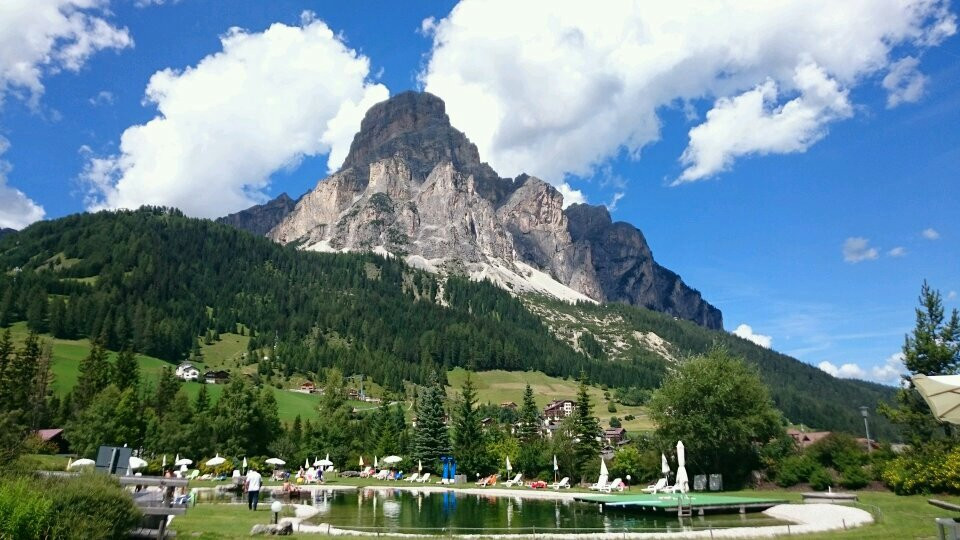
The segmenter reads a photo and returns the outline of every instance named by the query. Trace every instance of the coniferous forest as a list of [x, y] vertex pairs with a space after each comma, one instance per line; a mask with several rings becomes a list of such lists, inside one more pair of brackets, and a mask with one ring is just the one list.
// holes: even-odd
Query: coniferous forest
[[[319, 374], [334, 366], [347, 375], [362, 373], [391, 390], [402, 390], [404, 381], [422, 384], [458, 365], [472, 369], [537, 370], [553, 376], [576, 377], [582, 372], [593, 382], [615, 388], [657, 388], [666, 373], [665, 363], [648, 355], [614, 361], [580, 353], [552, 335], [544, 323], [517, 299], [492, 284], [453, 277], [443, 279], [409, 267], [399, 260], [370, 254], [334, 254], [305, 252], [210, 221], [184, 217], [178, 210], [145, 207], [139, 210], [76, 215], [35, 224], [21, 232], [0, 239], [0, 327], [24, 320], [31, 330], [65, 338], [89, 337], [112, 350], [130, 349], [176, 363], [188, 357], [200, 337], [212, 333], [245, 332], [251, 336], [250, 350], [275, 347], [274, 365], [285, 373]], [[640, 309], [623, 306], [581, 306], [585, 313], [593, 309], [615, 309], [644, 324], [688, 353], [699, 353], [720, 342], [757, 365], [776, 403], [792, 420], [825, 429], [857, 430], [857, 405], [873, 405], [892, 396], [892, 390], [872, 384], [833, 379], [790, 358], [715, 332]], [[875, 432], [890, 437], [890, 425], [879, 421]]]

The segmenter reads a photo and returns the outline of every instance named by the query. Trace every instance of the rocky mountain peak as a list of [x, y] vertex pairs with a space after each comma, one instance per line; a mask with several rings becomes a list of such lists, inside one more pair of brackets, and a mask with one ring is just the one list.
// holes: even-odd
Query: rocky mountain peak
[[478, 149], [463, 133], [452, 127], [443, 100], [426, 92], [407, 91], [371, 107], [362, 120], [360, 130], [355, 136], [341, 171], [351, 168], [357, 169], [358, 176], [365, 177], [371, 164], [389, 157], [400, 157], [405, 161], [415, 180], [423, 182], [438, 163], [449, 162], [459, 171], [484, 179], [496, 177], [494, 171], [480, 160]]

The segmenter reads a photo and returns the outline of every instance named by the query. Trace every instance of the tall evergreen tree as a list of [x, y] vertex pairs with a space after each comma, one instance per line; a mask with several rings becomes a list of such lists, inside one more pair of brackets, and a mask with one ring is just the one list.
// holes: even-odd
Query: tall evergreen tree
[[111, 366], [107, 358], [107, 353], [101, 340], [94, 342], [89, 354], [80, 363], [77, 383], [73, 391], [73, 404], [77, 411], [85, 409], [93, 400], [95, 396], [109, 385], [112, 378]]
[[540, 437], [540, 412], [536, 404], [533, 391], [529, 383], [525, 386], [521, 408], [517, 433], [517, 438], [524, 443], [528, 443]]
[[424, 462], [424, 467], [437, 472], [440, 465], [439, 458], [450, 453], [449, 435], [445, 419], [444, 401], [445, 395], [443, 387], [438, 380], [436, 374], [430, 374], [427, 385], [421, 388], [418, 394], [416, 413], [417, 417], [413, 443], [413, 457]]
[[458, 468], [469, 476], [479, 473], [487, 473], [491, 464], [486, 443], [486, 438], [483, 428], [482, 419], [476, 406], [477, 401], [475, 388], [469, 371], [462, 387], [461, 395], [456, 407], [453, 437], [453, 454], [457, 461]]
[[594, 467], [600, 452], [600, 444], [598, 440], [601, 433], [600, 425], [597, 419], [593, 416], [591, 400], [588, 391], [588, 383], [585, 372], [580, 374], [578, 393], [574, 409], [573, 422], [575, 432], [574, 453], [575, 463], [582, 480], [589, 474], [594, 472]]
[[122, 391], [128, 388], [136, 388], [139, 384], [139, 365], [131, 348], [125, 348], [118, 356], [113, 369], [113, 383]]
[[936, 436], [942, 435], [951, 436], [954, 432], [948, 423], [939, 423], [933, 417], [928, 406], [914, 386], [910, 377], [917, 374], [930, 375], [945, 375], [956, 374], [960, 368], [960, 314], [954, 308], [948, 320], [945, 316], [941, 295], [924, 281], [919, 299], [920, 306], [916, 310], [916, 324], [912, 334], [906, 336], [903, 348], [904, 364], [909, 374], [903, 377], [903, 385], [896, 395], [897, 407], [892, 407], [882, 403], [878, 409], [880, 413], [901, 426], [904, 439], [914, 446], [922, 446]]
[[158, 379], [153, 401], [154, 407], [158, 416], [163, 417], [180, 388], [181, 382], [174, 374], [173, 370], [166, 366], [161, 372]]

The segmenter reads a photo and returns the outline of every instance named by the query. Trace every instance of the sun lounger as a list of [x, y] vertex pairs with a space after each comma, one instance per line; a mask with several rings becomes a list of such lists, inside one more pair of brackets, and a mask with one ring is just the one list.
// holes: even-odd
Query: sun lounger
[[557, 490], [564, 488], [570, 488], [569, 477], [563, 477], [560, 481], [549, 485], [549, 488]]
[[490, 477], [489, 476], [483, 478], [479, 480], [474, 484], [478, 486], [479, 487], [485, 487], [488, 485]]
[[666, 491], [668, 487], [666, 478], [660, 478], [656, 484], [650, 485], [645, 488], [641, 490], [645, 493], [655, 493], [662, 492]]
[[522, 485], [522, 474], [518, 473], [512, 480], [508, 480], [505, 484], [506, 487], [511, 487], [519, 485]]
[[417, 482], [420, 476], [419, 473], [413, 473], [413, 474], [406, 478], [405, 481], [410, 482]]
[[390, 470], [384, 469], [380, 471], [373, 477], [377, 480], [386, 480], [388, 475], [390, 474]]
[[607, 476], [601, 475], [598, 479], [597, 483], [593, 484], [594, 485], [589, 486], [589, 489], [595, 491], [601, 491], [606, 489], [608, 483], [607, 480]]
[[428, 483], [430, 479], [431, 475], [431, 473], [427, 472], [429, 473], [425, 473], [422, 475], [420, 477], [416, 482], [421, 483]]
[[200, 473], [198, 469], [193, 469], [187, 477], [188, 479], [193, 480], [197, 479], [198, 478]]
[[601, 491], [609, 493], [615, 490], [623, 492], [625, 485], [621, 478], [617, 478], [612, 482], [610, 483], [604, 488]]
[[366, 478], [370, 476], [374, 473], [373, 468], [368, 466], [369, 467], [363, 468], [365, 469], [358, 474], [362, 478]]

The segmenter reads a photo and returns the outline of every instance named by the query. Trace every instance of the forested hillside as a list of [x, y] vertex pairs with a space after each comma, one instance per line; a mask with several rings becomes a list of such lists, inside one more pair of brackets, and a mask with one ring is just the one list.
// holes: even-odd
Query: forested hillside
[[[141, 210], [77, 215], [37, 224], [0, 240], [0, 326], [25, 319], [30, 328], [64, 338], [89, 337], [102, 340], [113, 351], [130, 345], [136, 351], [173, 362], [189, 357], [201, 337], [212, 333], [249, 332], [251, 350], [274, 350], [272, 364], [286, 373], [316, 373], [334, 365], [347, 374], [361, 373], [392, 390], [402, 389], [403, 381], [422, 382], [453, 367], [471, 367], [476, 370], [538, 370], [553, 376], [576, 376], [583, 369], [594, 382], [618, 388], [656, 388], [669, 364], [650, 350], [635, 349], [608, 356], [590, 335], [583, 335], [577, 347], [554, 335], [546, 320], [506, 292], [490, 284], [436, 276], [413, 269], [396, 259], [387, 259], [371, 254], [329, 254], [300, 251], [211, 221], [186, 218], [175, 210], [147, 208]], [[610, 332], [654, 332], [669, 343], [671, 352], [678, 357], [720, 344], [758, 367], [777, 404], [791, 421], [821, 428], [860, 432], [858, 405], [873, 405], [892, 396], [892, 389], [866, 383], [837, 380], [808, 365], [727, 334], [642, 309], [617, 304], [598, 306], [555, 303], [545, 306], [572, 321], [618, 319], [621, 326], [607, 325]], [[875, 418], [876, 434], [891, 437], [889, 424]]]
[[334, 255], [299, 251], [212, 221], [185, 218], [175, 209], [145, 209], [77, 215], [37, 224], [0, 242], [0, 325], [25, 319], [31, 328], [65, 338], [85, 336], [103, 340], [111, 350], [130, 345], [137, 351], [174, 362], [186, 358], [206, 332], [236, 332], [239, 324], [251, 330], [251, 349], [276, 346], [276, 355], [286, 372], [314, 372], [335, 365], [347, 373], [362, 373], [398, 391], [403, 381], [424, 382], [428, 373], [461, 366], [479, 369], [533, 369], [557, 376], [577, 375], [582, 369], [596, 382], [613, 386], [632, 385], [655, 387], [664, 371], [661, 363], [639, 360], [612, 363], [589, 359], [551, 336], [540, 320], [509, 294], [489, 284], [451, 278], [440, 285], [432, 275], [409, 268], [401, 262], [369, 254]]

